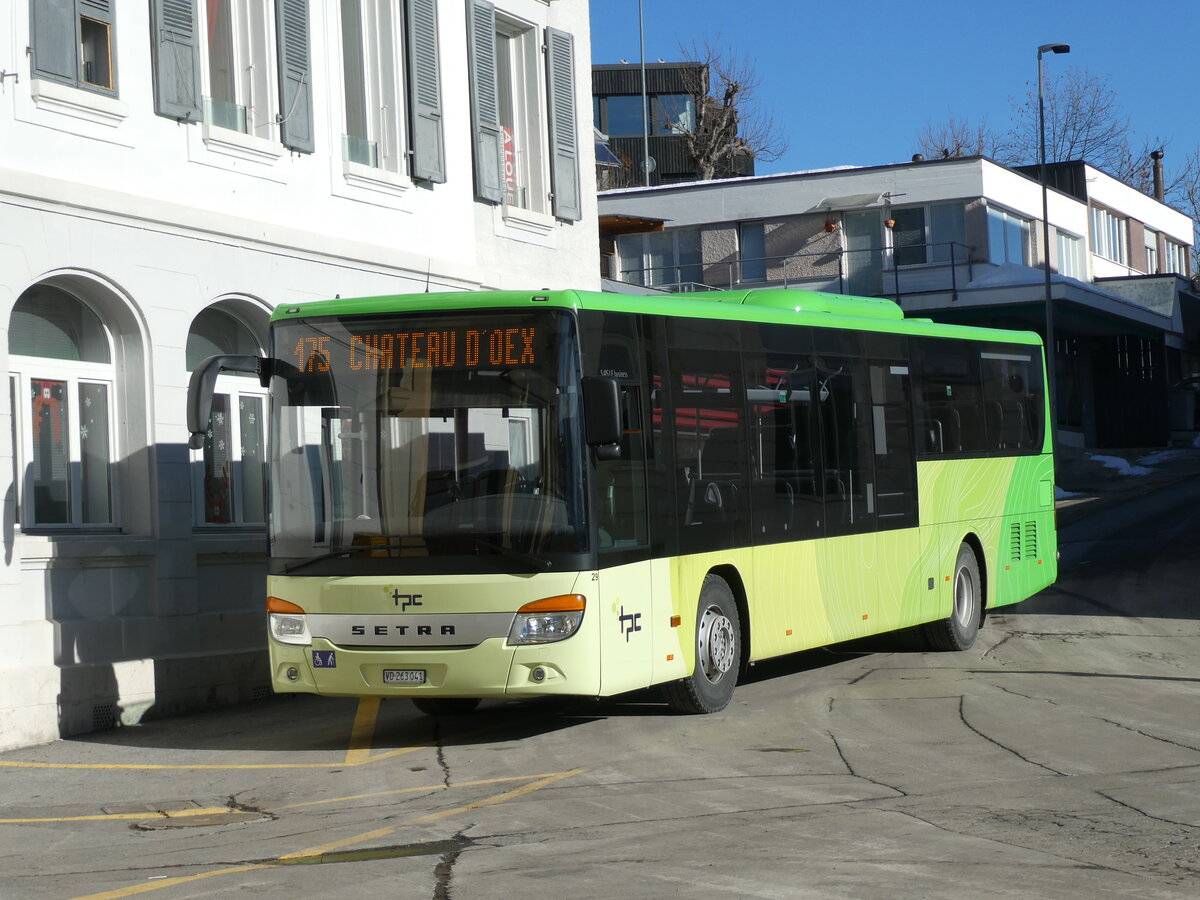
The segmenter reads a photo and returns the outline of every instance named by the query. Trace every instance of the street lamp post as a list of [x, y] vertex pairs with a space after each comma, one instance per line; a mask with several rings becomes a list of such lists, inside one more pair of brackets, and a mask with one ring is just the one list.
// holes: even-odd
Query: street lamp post
[[639, 0], [639, 29], [642, 106], [643, 138], [643, 155], [642, 166], [644, 174], [644, 185], [649, 188], [650, 184], [649, 117], [649, 109], [646, 79], [646, 73], [644, 29], [644, 18], [643, 1]]
[[1047, 390], [1050, 413], [1049, 424], [1052, 437], [1057, 424], [1056, 371], [1056, 360], [1051, 280], [1047, 174], [1046, 167], [1046, 145], [1042, 55], [1047, 52], [1061, 54], [1070, 52], [1070, 45], [1063, 43], [1043, 44], [1037, 48], [1038, 82], [1039, 157], [1043, 220], [1043, 262], [1045, 273], [1044, 291], [1046, 344]]

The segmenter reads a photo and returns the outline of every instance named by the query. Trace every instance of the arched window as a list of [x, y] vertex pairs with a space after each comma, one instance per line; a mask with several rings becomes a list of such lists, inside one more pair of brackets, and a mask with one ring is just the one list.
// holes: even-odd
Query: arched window
[[[195, 492], [198, 524], [217, 525], [265, 523], [265, 391], [253, 375], [225, 372], [218, 377], [214, 394], [210, 424], [203, 449], [195, 452], [196, 467]], [[188, 370], [192, 371], [207, 357], [215, 355], [260, 355], [260, 343], [246, 324], [223, 310], [210, 307], [199, 314], [193, 322], [187, 339], [186, 356]]]
[[113, 525], [116, 520], [113, 479], [114, 439], [112, 423], [119, 420], [114, 405], [114, 372], [110, 334], [100, 319], [89, 307], [62, 289], [41, 284], [25, 291], [15, 304], [9, 324], [9, 353], [14, 402], [13, 417], [15, 455], [21, 470], [21, 520], [25, 526]]

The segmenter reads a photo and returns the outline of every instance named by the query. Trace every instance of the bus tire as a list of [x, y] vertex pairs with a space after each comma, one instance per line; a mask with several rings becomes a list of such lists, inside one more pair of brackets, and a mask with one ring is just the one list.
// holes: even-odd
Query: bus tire
[[480, 698], [413, 698], [412, 702], [419, 711], [429, 716], [463, 715], [472, 713], [481, 702]]
[[978, 563], [974, 551], [967, 543], [960, 545], [955, 565], [953, 580], [953, 605], [949, 618], [925, 624], [921, 630], [930, 649], [941, 651], [960, 651], [968, 649], [973, 645], [981, 625], [982, 609], [982, 596]]
[[689, 714], [706, 714], [721, 711], [729, 702], [735, 688], [740, 667], [742, 648], [740, 623], [736, 601], [726, 581], [718, 576], [709, 574], [703, 582], [697, 609], [695, 641], [696, 655], [694, 670], [690, 676], [664, 686], [663, 692], [668, 705], [677, 712]]

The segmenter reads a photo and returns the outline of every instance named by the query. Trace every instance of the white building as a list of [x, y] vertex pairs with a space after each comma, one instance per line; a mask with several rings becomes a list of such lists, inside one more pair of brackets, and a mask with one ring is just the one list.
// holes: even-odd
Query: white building
[[[601, 232], [613, 249], [606, 274], [610, 279], [673, 291], [736, 287], [784, 286], [896, 298], [906, 312], [945, 321], [1047, 331], [1042, 194], [1036, 166], [1017, 171], [981, 157], [739, 178], [602, 192], [599, 205]], [[1058, 440], [1089, 446], [1146, 446], [1167, 441], [1168, 385], [1200, 363], [1200, 302], [1189, 281], [1194, 223], [1185, 215], [1083, 163], [1060, 163], [1048, 167], [1049, 256], [1056, 345]]]
[[598, 287], [587, 0], [154, 0], [140, 3], [109, 0], [0, 0], [0, 360], [9, 394], [0, 407], [0, 496], [3, 500], [0, 571], [0, 748], [19, 746], [167, 712], [247, 698], [265, 692], [264, 530], [260, 491], [264, 398], [254, 379], [223, 375], [224, 420], [217, 422], [208, 465], [221, 468], [223, 490], [202, 492], [203, 454], [188, 451], [183, 404], [191, 364], [210, 353], [264, 350], [269, 312], [277, 304], [329, 297], [485, 288]]

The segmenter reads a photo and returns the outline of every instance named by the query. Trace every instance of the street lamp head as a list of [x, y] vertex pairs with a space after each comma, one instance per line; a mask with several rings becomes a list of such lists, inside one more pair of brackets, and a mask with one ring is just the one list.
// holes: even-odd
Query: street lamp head
[[1070, 45], [1065, 43], [1052, 43], [1042, 45], [1038, 47], [1038, 52], [1039, 56], [1047, 52], [1051, 52], [1055, 54], [1062, 54], [1070, 52]]

